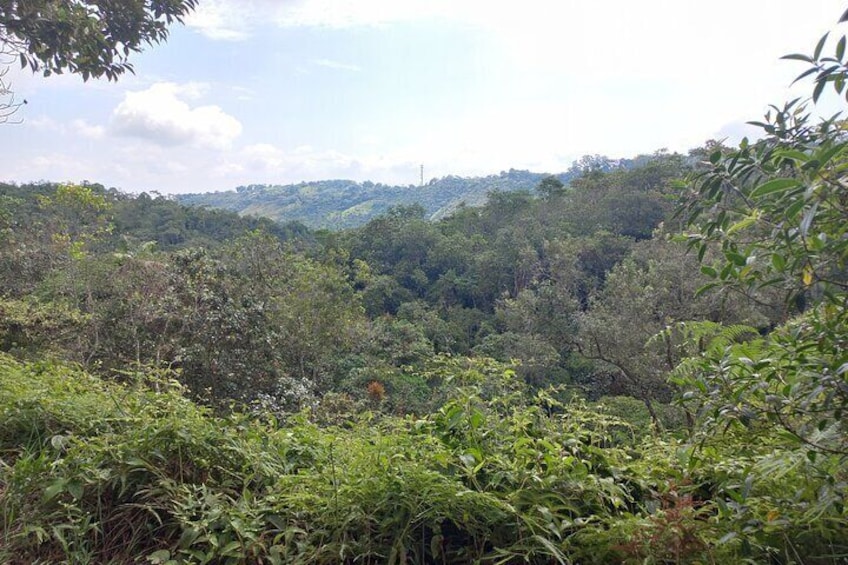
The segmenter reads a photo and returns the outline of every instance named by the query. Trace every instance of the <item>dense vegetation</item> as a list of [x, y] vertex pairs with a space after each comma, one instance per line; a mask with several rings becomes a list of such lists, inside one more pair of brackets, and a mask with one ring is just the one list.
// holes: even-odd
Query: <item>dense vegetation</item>
[[[496, 175], [468, 178], [452, 176], [432, 180], [422, 185], [393, 186], [380, 183], [333, 180], [284, 185], [252, 185], [239, 187], [234, 191], [177, 195], [178, 201], [187, 205], [226, 209], [245, 215], [256, 215], [282, 222], [300, 222], [312, 228], [340, 229], [358, 227], [398, 206], [421, 205], [429, 219], [438, 219], [449, 215], [461, 206], [478, 206], [484, 204], [490, 192], [531, 191], [546, 175], [512, 169]], [[586, 156], [567, 172], [557, 175], [560, 182], [567, 182], [587, 169], [607, 171], [615, 167], [628, 168], [641, 160], [612, 160], [599, 156]]]
[[554, 176], [537, 179], [534, 191], [494, 191], [480, 207], [463, 206], [434, 221], [421, 205], [395, 206], [358, 228], [332, 232], [181, 205], [162, 197], [130, 196], [95, 185], [0, 185], [0, 509], [0, 561], [9, 562], [129, 563], [840, 563], [848, 553], [848, 437], [843, 414], [848, 405], [847, 276], [848, 206], [844, 185], [848, 148], [841, 117], [815, 123], [809, 109], [828, 86], [846, 95], [844, 38], [832, 58], [823, 55], [824, 39], [811, 56], [797, 55], [815, 81], [813, 102], [774, 107], [761, 124], [765, 137], [732, 149], [713, 142], [684, 156], [660, 152], [629, 167], [587, 167], [566, 185]]
[[784, 441], [744, 429], [705, 439], [694, 453], [688, 444], [671, 438], [648, 438], [620, 419], [576, 401], [562, 406], [547, 396], [526, 396], [512, 373], [492, 364], [452, 360], [433, 373], [454, 381], [441, 409], [423, 418], [379, 418], [367, 413], [332, 426], [311, 424], [304, 412], [282, 424], [239, 414], [219, 418], [185, 400], [176, 384], [142, 373], [120, 386], [60, 365], [20, 365], [3, 356], [2, 401], [4, 470], [2, 556], [5, 562], [293, 563], [514, 562], [737, 562], [746, 556], [754, 560], [833, 562], [843, 549], [845, 529], [832, 479], [843, 471], [833, 463], [788, 456]]

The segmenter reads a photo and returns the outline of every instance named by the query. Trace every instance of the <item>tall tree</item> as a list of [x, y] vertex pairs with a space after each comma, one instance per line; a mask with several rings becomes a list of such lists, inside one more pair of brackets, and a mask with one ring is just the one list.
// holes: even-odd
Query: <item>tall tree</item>
[[726, 295], [717, 293], [696, 295], [697, 290], [708, 281], [707, 277], [697, 274], [697, 261], [693, 254], [686, 255], [685, 247], [659, 239], [639, 243], [632, 255], [612, 269], [602, 290], [593, 296], [589, 308], [580, 319], [579, 348], [586, 357], [599, 363], [601, 374], [612, 374], [616, 389], [643, 400], [656, 424], [658, 419], [652, 404], [654, 400], [669, 401], [672, 391], [665, 377], [680, 362], [682, 352], [675, 336], [670, 335], [665, 339], [651, 339], [666, 328], [683, 321], [699, 319], [715, 322], [744, 323], [763, 326], [769, 322], [743, 298], [734, 294]]

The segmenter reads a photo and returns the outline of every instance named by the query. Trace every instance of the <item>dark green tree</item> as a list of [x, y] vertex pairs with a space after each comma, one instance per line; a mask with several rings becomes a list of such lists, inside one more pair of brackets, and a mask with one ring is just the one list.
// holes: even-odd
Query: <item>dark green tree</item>
[[670, 334], [663, 340], [651, 338], [666, 328], [680, 322], [696, 319], [730, 323], [767, 324], [766, 320], [740, 295], [704, 294], [696, 297], [696, 292], [709, 279], [697, 274], [698, 266], [694, 254], [686, 254], [685, 246], [656, 239], [638, 244], [633, 254], [612, 269], [602, 290], [593, 296], [589, 309], [580, 317], [580, 332], [578, 345], [583, 355], [599, 363], [599, 373], [612, 376], [614, 392], [630, 394], [643, 401], [655, 422], [659, 423], [653, 401], [670, 402], [673, 392], [666, 379], [669, 372], [683, 359], [678, 337]]
[[566, 193], [566, 188], [562, 181], [553, 175], [550, 175], [543, 178], [537, 186], [537, 192], [545, 198], [549, 199], [562, 196]]
[[19, 55], [22, 66], [43, 72], [45, 76], [66, 71], [80, 75], [86, 80], [103, 76], [113, 81], [126, 71], [132, 72], [132, 65], [128, 62], [129, 54], [143, 50], [144, 46], [162, 42], [167, 38], [169, 24], [181, 21], [197, 4], [197, 0], [35, 0], [19, 1], [1, 0], [0, 5], [0, 43]]

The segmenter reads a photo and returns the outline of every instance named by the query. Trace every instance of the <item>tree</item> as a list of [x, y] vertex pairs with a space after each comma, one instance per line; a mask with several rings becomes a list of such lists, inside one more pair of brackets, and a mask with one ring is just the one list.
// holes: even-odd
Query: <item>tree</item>
[[683, 177], [688, 171], [681, 155], [656, 152], [643, 165], [629, 170], [618, 169], [607, 172], [593, 170], [572, 181], [571, 206], [564, 214], [571, 234], [590, 235], [600, 230], [606, 231], [638, 240], [650, 238], [654, 229], [663, 221], [672, 210], [676, 193], [670, 190], [670, 185], [673, 180]]
[[254, 232], [235, 240], [222, 250], [222, 263], [238, 282], [242, 303], [247, 296], [257, 305], [273, 334], [266, 337], [265, 342], [282, 363], [281, 368], [286, 374], [322, 392], [331, 384], [334, 364], [357, 343], [364, 324], [364, 312], [359, 297], [341, 269], [333, 263], [322, 263], [292, 251], [270, 235], [260, 232]]
[[545, 198], [549, 199], [565, 195], [566, 191], [565, 185], [563, 183], [560, 179], [552, 175], [548, 175], [540, 181], [536, 188], [537, 192]]
[[602, 375], [611, 373], [617, 391], [629, 394], [643, 401], [656, 424], [659, 420], [651, 401], [670, 401], [672, 391], [665, 377], [681, 361], [682, 353], [677, 335], [667, 334], [664, 339], [651, 339], [666, 328], [683, 321], [697, 319], [715, 322], [746, 323], [753, 325], [768, 323], [745, 300], [734, 294], [724, 295], [717, 293], [705, 294], [695, 297], [696, 291], [709, 279], [697, 273], [697, 261], [693, 254], [687, 255], [683, 246], [657, 238], [637, 245], [632, 255], [614, 267], [609, 274], [602, 290], [593, 296], [589, 308], [580, 318], [580, 333], [577, 345], [584, 356], [599, 363]]
[[86, 80], [103, 76], [115, 81], [124, 72], [134, 70], [128, 59], [131, 52], [140, 52], [144, 46], [162, 42], [167, 38], [169, 24], [181, 21], [197, 4], [197, 0], [30, 0], [23, 2], [0, 0], [0, 43], [18, 54], [22, 66], [43, 72], [45, 76], [66, 71], [80, 75]]
[[[796, 440], [812, 460], [823, 454], [839, 456], [841, 466], [848, 451], [848, 429], [844, 415], [848, 407], [848, 365], [845, 354], [848, 329], [848, 208], [845, 180], [848, 167], [848, 140], [842, 113], [815, 124], [808, 102], [796, 100], [779, 107], [773, 105], [762, 122], [752, 122], [763, 129], [765, 136], [753, 144], [744, 139], [736, 150], [716, 149], [709, 157], [707, 169], [693, 180], [691, 198], [687, 207], [690, 243], [705, 261], [701, 271], [713, 278], [711, 285], [751, 293], [767, 287], [784, 290], [789, 310], [797, 315], [763, 339], [727, 347], [713, 346], [678, 370], [678, 380], [691, 389], [689, 395], [697, 404], [708, 432], [738, 424], [745, 428], [759, 425]], [[830, 85], [841, 98], [846, 94], [848, 67], [845, 36], [837, 41], [834, 57], [823, 55], [827, 34], [817, 44], [812, 55], [794, 54], [783, 58], [805, 62], [810, 67], [797, 78], [814, 77], [812, 104], [816, 104]], [[716, 248], [715, 261], [706, 252]]]

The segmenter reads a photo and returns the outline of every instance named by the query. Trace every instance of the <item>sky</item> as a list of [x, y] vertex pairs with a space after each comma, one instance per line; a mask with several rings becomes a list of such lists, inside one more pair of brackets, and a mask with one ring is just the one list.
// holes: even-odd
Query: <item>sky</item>
[[154, 191], [164, 194], [228, 190], [247, 184], [282, 184], [336, 178], [396, 184], [418, 184], [422, 164], [426, 180], [450, 175], [469, 176], [495, 174], [511, 168], [560, 173], [585, 154], [622, 158], [663, 150], [685, 152], [711, 139], [737, 140], [757, 133], [744, 122], [761, 118], [770, 105], [810, 93], [809, 85], [788, 87], [805, 66], [778, 58], [792, 52], [809, 53], [825, 31], [846, 32], [834, 24], [847, 6], [837, 0], [640, 0], [524, 0], [520, 2], [489, 0], [199, 0], [199, 9], [181, 26], [172, 27], [169, 40], [131, 58], [136, 73], [111, 82], [66, 75], [45, 77], [10, 66], [4, 80], [25, 104], [12, 118], [18, 123], [0, 124], [0, 181], [96, 182], [128, 192]]

